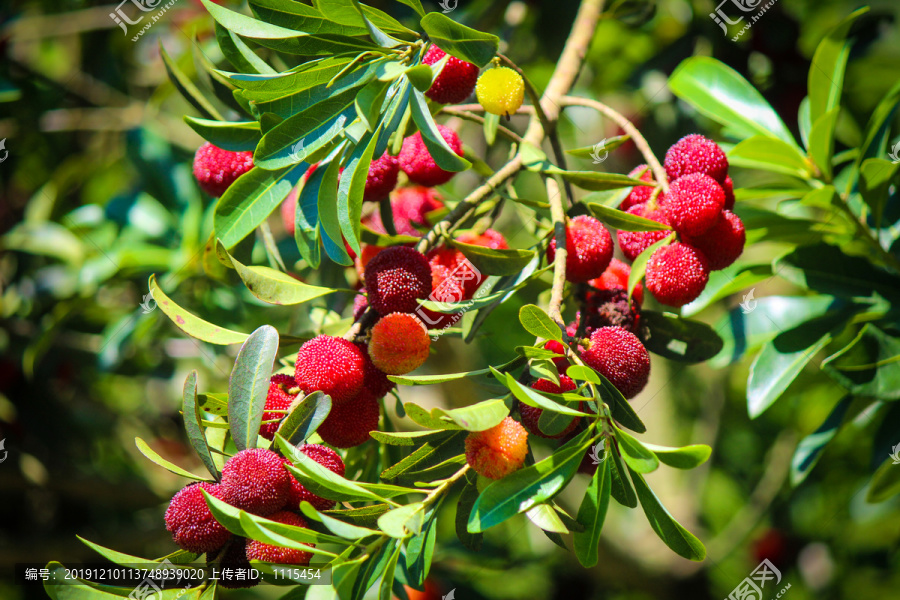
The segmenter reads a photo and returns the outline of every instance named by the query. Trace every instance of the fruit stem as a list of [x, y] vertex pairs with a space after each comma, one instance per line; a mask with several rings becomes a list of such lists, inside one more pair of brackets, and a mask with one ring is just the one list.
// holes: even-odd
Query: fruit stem
[[422, 502], [423, 508], [427, 507], [437, 499], [444, 491], [461, 478], [466, 475], [470, 467], [470, 464], [465, 464], [460, 470], [450, 477], [442, 481], [439, 486], [433, 489]]
[[652, 171], [657, 184], [662, 187], [663, 193], [668, 193], [668, 180], [664, 169], [650, 148], [649, 144], [634, 124], [620, 113], [607, 105], [595, 100], [571, 96], [565, 96], [560, 99], [563, 106], [580, 106], [595, 109], [614, 121], [625, 133], [629, 135], [643, 156]]
[[[441, 110], [441, 112], [466, 120], [478, 123], [483, 125], [485, 121], [485, 118], [481, 116], [465, 110], [461, 110], [457, 107], [449, 106], [444, 106]], [[507, 128], [501, 125], [498, 125], [498, 132], [502, 134], [510, 140], [518, 144], [522, 144], [522, 139], [519, 135]]]
[[561, 327], [564, 333], [566, 328], [561, 315], [561, 308], [566, 280], [566, 261], [567, 257], [566, 238], [566, 214], [559, 191], [558, 183], [551, 176], [546, 179], [546, 187], [554, 228], [554, 233], [556, 244], [553, 279], [548, 310], [549, 317]]

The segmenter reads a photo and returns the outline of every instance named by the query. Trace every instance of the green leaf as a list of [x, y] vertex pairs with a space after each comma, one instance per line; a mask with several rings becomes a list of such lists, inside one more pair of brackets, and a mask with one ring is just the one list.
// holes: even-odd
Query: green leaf
[[455, 518], [455, 526], [457, 537], [464, 546], [469, 549], [476, 552], [481, 550], [483, 539], [483, 534], [479, 533], [472, 534], [468, 530], [468, 522], [473, 508], [480, 494], [475, 484], [468, 481], [461, 492]]
[[464, 452], [464, 439], [468, 434], [463, 430], [454, 430], [452, 431], [443, 431], [436, 433], [432, 432], [421, 446], [416, 449], [399, 462], [383, 471], [380, 476], [384, 480], [391, 480], [402, 476], [415, 468], [426, 469], [441, 463]]
[[587, 207], [596, 218], [607, 225], [616, 229], [624, 231], [639, 231], [672, 230], [671, 226], [613, 208], [594, 203], [588, 203]]
[[435, 12], [430, 12], [421, 19], [420, 24], [430, 40], [447, 53], [457, 58], [474, 64], [479, 67], [485, 67], [494, 57], [497, 53], [499, 48], [499, 40], [497, 36], [481, 32], [460, 24], [443, 14]]
[[843, 297], [870, 296], [874, 290], [885, 296], [897, 298], [900, 294], [900, 279], [872, 265], [870, 261], [860, 257], [847, 255], [838, 247], [822, 243], [798, 248], [773, 262], [773, 270], [781, 277], [802, 287]]
[[866, 324], [849, 344], [822, 362], [822, 369], [842, 386], [855, 395], [891, 400], [900, 399], [900, 338], [889, 335], [874, 325]]
[[[610, 448], [605, 455], [612, 458], [611, 476], [611, 495], [621, 505], [631, 508], [635, 508], [638, 504], [638, 500], [629, 478], [620, 453]], [[609, 462], [608, 459], [603, 462]]]
[[847, 60], [849, 55], [850, 45], [846, 38], [851, 27], [858, 18], [869, 11], [868, 6], [857, 10], [846, 17], [824, 37], [817, 47], [810, 66], [808, 80], [810, 121], [814, 123], [820, 118], [839, 106]]
[[156, 560], [147, 559], [123, 553], [103, 547], [77, 535], [76, 536], [80, 541], [114, 564], [126, 566], [131, 565], [138, 565], [144, 563], [149, 563], [160, 562]]
[[879, 158], [871, 158], [862, 163], [859, 173], [859, 190], [864, 200], [872, 213], [872, 220], [876, 227], [880, 227], [884, 210], [889, 198], [891, 185], [897, 183], [897, 175], [900, 170], [900, 163], [894, 162]]
[[318, 200], [320, 189], [328, 164], [321, 164], [313, 172], [300, 186], [294, 221], [295, 225], [294, 234], [294, 240], [303, 259], [314, 269], [320, 268], [321, 260], [321, 233], [319, 221]]
[[189, 472], [166, 460], [153, 451], [147, 443], [139, 437], [135, 437], [135, 443], [137, 448], [144, 456], [165, 469], [177, 475], [199, 481], [210, 481], [209, 479]]
[[497, 133], [500, 122], [500, 115], [489, 113], [485, 113], [484, 118], [483, 129], [485, 140], [488, 146], [492, 146], [496, 140]]
[[216, 40], [226, 59], [235, 68], [244, 73], [275, 74], [276, 71], [252, 51], [241, 38], [218, 23], [215, 23]]
[[422, 5], [420, 0], [395, 0], [398, 2], [407, 6], [411, 7], [420, 17], [424, 17], [426, 13]]
[[438, 167], [446, 171], [455, 172], [464, 171], [470, 167], [471, 163], [458, 155], [448, 144], [438, 130], [428, 107], [427, 101], [423, 93], [416, 89], [412, 89], [409, 103], [413, 120], [421, 132], [423, 141], [429, 153]]
[[683, 60], [669, 79], [669, 86], [675, 95], [689, 103], [698, 111], [744, 137], [759, 135], [777, 138], [793, 146], [797, 146], [789, 130], [775, 111], [755, 88], [734, 69], [711, 57], [697, 56]]
[[300, 179], [306, 169], [304, 162], [275, 170], [266, 170], [256, 166], [237, 179], [226, 191], [216, 205], [213, 225], [216, 237], [220, 239], [227, 249], [231, 249], [256, 229], [280, 204]]
[[647, 263], [652, 255], [658, 248], [668, 245], [674, 241], [676, 233], [674, 233], [648, 247], [636, 257], [632, 264], [628, 280], [628, 296], [630, 300], [636, 286], [643, 278], [646, 271]]
[[809, 154], [813, 161], [819, 168], [825, 181], [831, 181], [833, 173], [832, 164], [834, 149], [834, 139], [835, 127], [840, 111], [839, 107], [821, 116], [813, 125], [809, 135]]
[[[882, 152], [891, 128], [892, 119], [900, 102], [900, 81], [898, 81], [887, 93], [872, 113], [866, 127], [866, 134], [855, 163], [858, 169], [864, 160], [878, 156]], [[855, 179], [851, 176], [848, 180], [847, 192], [852, 191]]]
[[343, 235], [357, 255], [361, 254], [359, 241], [360, 235], [360, 222], [362, 211], [363, 197], [370, 165], [378, 138], [378, 129], [373, 134], [369, 134], [358, 143], [351, 154], [340, 177], [337, 198], [338, 218]]
[[162, 44], [160, 39], [159, 46], [159, 51], [167, 73], [170, 80], [174, 86], [185, 99], [205, 118], [220, 121], [226, 120], [219, 112], [196, 87], [191, 81], [179, 68], [169, 56]]
[[545, 531], [553, 533], [565, 534], [569, 533], [569, 531], [553, 507], [548, 504], [541, 503], [526, 511], [526, 517], [535, 525]]
[[196, 370], [192, 370], [185, 381], [183, 389], [183, 415], [185, 429], [191, 444], [203, 463], [214, 479], [219, 479], [219, 474], [212, 457], [202, 428], [200, 424], [201, 418], [197, 400], [197, 379], [198, 375]]
[[254, 150], [261, 137], [259, 123], [255, 121], [245, 122], [226, 122], [194, 118], [186, 115], [183, 119], [191, 128], [207, 141], [220, 148], [234, 152]]
[[711, 271], [707, 285], [699, 297], [690, 303], [682, 307], [681, 312], [682, 317], [690, 317], [699, 313], [719, 300], [726, 297], [752, 288], [758, 283], [772, 277], [772, 271], [771, 264], [757, 264], [751, 265], [736, 263], [721, 271]]
[[706, 555], [706, 549], [698, 539], [677, 522], [661, 503], [655, 494], [649, 487], [639, 473], [631, 471], [631, 476], [639, 499], [645, 514], [652, 528], [668, 547], [680, 556], [695, 561], [702, 561]]
[[238, 451], [256, 447], [264, 407], [270, 384], [273, 366], [278, 348], [279, 337], [277, 331], [269, 325], [264, 325], [252, 333], [239, 350], [229, 381], [228, 420], [232, 438]]
[[388, 90], [392, 84], [375, 79], [365, 85], [356, 96], [354, 102], [357, 115], [366, 127], [367, 131], [374, 132], [377, 125]]
[[527, 304], [520, 308], [519, 313], [519, 319], [523, 327], [526, 331], [539, 338], [561, 342], [563, 341], [561, 328], [540, 308], [533, 304]]
[[509, 409], [501, 399], [482, 401], [481, 402], [455, 409], [449, 410], [438, 408], [433, 409], [431, 413], [434, 418], [447, 417], [462, 428], [468, 431], [483, 431], [499, 424], [509, 413]]
[[[548, 396], [558, 396], [562, 401], [562, 396], [554, 394], [545, 394], [520, 384], [511, 374], [505, 373], [505, 383], [516, 398], [521, 402], [529, 406], [564, 415], [579, 417], [580, 416], [589, 416], [587, 413], [574, 409], [548, 398]], [[545, 433], [553, 433], [546, 430]]]
[[536, 506], [549, 500], [556, 495], [575, 474], [585, 452], [594, 439], [589, 428], [559, 448], [549, 457], [537, 463], [514, 472], [490, 484], [481, 494], [474, 505], [468, 521], [468, 531], [472, 533], [482, 532]]
[[842, 424], [847, 411], [854, 397], [848, 395], [841, 399], [816, 431], [803, 438], [798, 445], [792, 458], [790, 476], [792, 486], [796, 486], [803, 482], [818, 461], [822, 452], [827, 445], [837, 434]]
[[[429, 385], [464, 379], [475, 379], [482, 378], [486, 376], [492, 377], [492, 369], [490, 368], [460, 373], [436, 375], [408, 376], [387, 376], [390, 380], [402, 385]], [[503, 365], [501, 365], [496, 369], [502, 372], [513, 370], [525, 363], [524, 357], [517, 357]]]
[[313, 286], [302, 282], [288, 274], [265, 266], [246, 266], [241, 263], [226, 250], [220, 240], [217, 244], [217, 252], [224, 263], [232, 265], [250, 292], [257, 298], [265, 302], [276, 305], [293, 305], [303, 303], [313, 299], [334, 293], [340, 290], [324, 287]]
[[340, 161], [337, 156], [326, 165], [320, 165], [317, 171], [325, 167], [319, 188], [318, 205], [318, 211], [325, 249], [329, 257], [336, 263], [347, 266], [352, 265], [353, 261], [347, 252], [343, 242], [337, 203], [337, 196]]
[[420, 532], [422, 523], [424, 516], [424, 506], [421, 502], [417, 502], [399, 507], [385, 513], [378, 518], [378, 527], [389, 536], [400, 539], [404, 539]]
[[580, 188], [591, 191], [602, 191], [629, 187], [651, 185], [646, 182], [616, 173], [606, 173], [595, 171], [567, 171], [551, 165], [541, 169], [542, 173], [561, 176], [565, 180]]
[[605, 461], [597, 467], [580, 506], [576, 519], [584, 527], [584, 531], [574, 533], [573, 543], [575, 554], [582, 566], [589, 568], [597, 564], [598, 560], [598, 548], [600, 535], [607, 511], [611, 493], [611, 469], [609, 461]]
[[659, 460], [653, 452], [648, 449], [638, 440], [621, 429], [616, 428], [615, 436], [618, 443], [618, 447], [621, 452], [622, 457], [629, 468], [640, 473], [649, 473], [655, 470], [659, 467]]
[[374, 524], [378, 516], [390, 508], [387, 504], [373, 505], [357, 509], [343, 510], [335, 510], [324, 512], [319, 512], [306, 501], [300, 503], [300, 509], [303, 514], [311, 519], [321, 522], [328, 530], [342, 538], [353, 540], [357, 540], [374, 535], [379, 535], [378, 531], [358, 524], [348, 523], [332, 515], [338, 515], [348, 518], [361, 518]]
[[286, 416], [277, 429], [277, 433], [292, 444], [298, 445], [304, 442], [324, 421], [331, 409], [332, 405], [331, 398], [318, 390], [306, 397]]
[[506, 276], [516, 275], [532, 261], [536, 255], [535, 251], [522, 249], [495, 249], [464, 243], [454, 240], [450, 244], [460, 250], [475, 269], [483, 276], [493, 275]]
[[711, 454], [712, 449], [707, 445], [701, 444], [690, 445], [678, 448], [661, 446], [645, 443], [644, 446], [655, 454], [659, 461], [669, 466], [680, 469], [692, 469], [702, 464], [708, 459]]
[[764, 135], [756, 135], [741, 142], [732, 148], [728, 153], [728, 160], [731, 165], [752, 169], [757, 169], [785, 174], [805, 179], [811, 176], [809, 165], [803, 155], [795, 145]]
[[672, 360], [689, 363], [703, 362], [718, 354], [723, 349], [723, 341], [712, 327], [704, 323], [683, 318], [671, 313], [664, 313], [648, 310], [641, 310], [641, 325], [647, 327], [649, 334], [643, 343], [649, 351]]
[[871, 503], [879, 503], [889, 499], [900, 493], [900, 469], [897, 468], [897, 460], [892, 456], [876, 470], [872, 477], [866, 497], [866, 502]]
[[600, 157], [601, 152], [608, 152], [612, 151], [631, 139], [629, 135], [621, 135], [610, 138], [606, 138], [599, 143], [591, 146], [567, 150], [566, 153], [580, 158], [589, 158]]
[[236, 12], [207, 0], [201, 0], [203, 4], [215, 21], [227, 29], [241, 36], [253, 39], [279, 39], [292, 38], [305, 35], [305, 33], [267, 23]]

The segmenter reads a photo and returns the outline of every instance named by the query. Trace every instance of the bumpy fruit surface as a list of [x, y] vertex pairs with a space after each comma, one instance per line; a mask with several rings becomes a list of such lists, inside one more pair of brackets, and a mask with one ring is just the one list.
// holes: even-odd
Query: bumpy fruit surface
[[359, 392], [363, 384], [364, 357], [356, 346], [344, 339], [332, 336], [321, 335], [303, 344], [297, 356], [295, 378], [299, 387], [306, 395], [318, 390], [330, 396], [334, 405], [349, 401]]
[[505, 237], [499, 232], [493, 229], [488, 229], [480, 234], [471, 231], [462, 233], [455, 239], [460, 242], [492, 249], [508, 249], [509, 247]]
[[387, 374], [377, 368], [372, 361], [369, 355], [368, 345], [362, 341], [355, 344], [359, 348], [365, 359], [363, 387], [368, 389], [376, 398], [380, 398], [384, 396], [396, 387], [396, 383], [392, 382], [387, 378]]
[[[428, 90], [425, 95], [436, 102], [443, 104], [455, 104], [463, 102], [470, 96], [478, 78], [479, 68], [475, 65], [451, 56]], [[443, 59], [446, 53], [434, 44], [428, 50], [423, 58], [423, 63], [431, 65]]]
[[377, 202], [388, 198], [391, 192], [395, 187], [397, 183], [399, 171], [399, 164], [397, 158], [385, 152], [380, 158], [371, 161], [368, 172], [363, 195], [363, 201]]
[[415, 249], [401, 246], [396, 246], [381, 251], [366, 266], [364, 276], [370, 306], [382, 315], [398, 312], [412, 313], [419, 306], [420, 300], [427, 298], [432, 288], [431, 268], [426, 257]]
[[[634, 186], [620, 204], [618, 209], [625, 211], [636, 205], [646, 203], [652, 195], [654, 188], [650, 186]], [[639, 179], [639, 180], [649, 182], [653, 180], [652, 173], [647, 164], [642, 164], [637, 167], [627, 174], [629, 177]]]
[[[600, 276], [608, 266], [611, 260], [614, 248], [611, 236], [606, 228], [595, 218], [585, 215], [580, 215], [570, 220], [566, 230], [566, 279], [571, 282], [584, 282]], [[553, 262], [556, 252], [556, 241], [554, 237], [550, 242], [548, 250], [548, 261]]]
[[585, 301], [577, 316], [579, 321], [584, 320], [584, 332], [589, 335], [596, 329], [608, 326], [616, 326], [623, 327], [633, 332], [637, 332], [640, 315], [639, 306], [635, 303], [629, 303], [626, 289], [620, 288], [608, 290], [600, 290], [587, 293]]
[[[411, 182], [430, 187], [447, 183], [456, 173], [445, 171], [436, 164], [422, 138], [420, 131], [404, 140], [398, 159], [400, 167], [407, 175]], [[449, 146], [459, 157], [463, 155], [462, 143], [455, 131], [443, 125], [437, 125], [438, 131]]]
[[201, 189], [211, 196], [218, 197], [222, 195], [234, 181], [253, 167], [253, 152], [248, 151], [236, 152], [228, 151], [217, 147], [207, 142], [198, 149], [195, 155], [193, 165], [193, 173]]
[[430, 339], [425, 326], [419, 318], [414, 315], [403, 313], [392, 313], [383, 317], [372, 327], [368, 350], [371, 360], [378, 369], [389, 375], [401, 375], [411, 372], [423, 364], [428, 357], [430, 345]]
[[465, 440], [466, 456], [467, 462], [478, 474], [491, 479], [500, 479], [522, 467], [527, 453], [527, 441], [528, 433], [522, 425], [510, 417], [507, 417], [497, 425], [484, 431], [470, 433]]
[[339, 448], [350, 448], [361, 444], [370, 439], [369, 431], [378, 430], [379, 412], [379, 405], [375, 395], [364, 387], [355, 399], [338, 406], [333, 406], [328, 416], [316, 431], [327, 444]]
[[657, 249], [650, 258], [646, 268], [645, 281], [647, 288], [660, 303], [677, 307], [682, 306], [696, 299], [706, 286], [709, 276], [709, 262], [701, 251], [685, 243], [678, 242]]
[[[312, 557], [311, 553], [295, 548], [286, 548], [265, 543], [255, 540], [249, 540], [246, 547], [247, 559], [287, 565], [307, 565]], [[272, 521], [298, 527], [307, 527], [306, 521], [296, 514], [288, 511], [280, 511], [268, 517]], [[302, 544], [308, 546], [312, 544]]]
[[701, 236], [685, 238], [685, 242], [700, 250], [708, 261], [710, 270], [718, 270], [723, 269], [732, 264], [741, 254], [744, 248], [746, 237], [745, 230], [742, 222], [738, 216], [730, 211], [724, 210], [717, 223]]
[[172, 499], [164, 517], [167, 530], [172, 533], [175, 543], [183, 549], [197, 554], [214, 551], [222, 547], [231, 538], [231, 533], [215, 520], [206, 503], [201, 490], [205, 490], [211, 495], [217, 498], [221, 498], [221, 490], [218, 484], [203, 482], [188, 485], [177, 493]]
[[[443, 207], [442, 197], [438, 191], [424, 186], [414, 186], [397, 189], [391, 195], [390, 203], [396, 232], [401, 235], [408, 235], [414, 237], [421, 237], [421, 233], [415, 226], [428, 227], [428, 222], [426, 217], [428, 213]], [[379, 211], [375, 210], [363, 219], [363, 223], [375, 231], [381, 233], [386, 233]]]
[[[543, 409], [520, 403], [519, 408], [523, 426], [532, 434], [549, 439], [556, 439], [564, 437], [576, 429], [580, 418], [573, 419], [566, 429], [555, 435], [548, 435], [541, 431], [539, 427], [539, 420], [542, 413]], [[531, 384], [532, 389], [540, 391], [558, 394], [569, 391], [575, 390], [576, 386], [573, 380], [565, 375], [560, 375], [560, 384], [558, 386], [551, 381], [546, 379], [540, 379]]]
[[725, 205], [725, 197], [724, 192], [719, 184], [709, 176], [699, 173], [684, 176], [672, 182], [665, 203], [667, 212], [671, 225], [680, 233], [694, 236], [701, 235], [714, 225], [719, 218]]
[[[607, 268], [600, 277], [589, 281], [588, 285], [594, 289], [599, 291], [606, 290], [610, 291], [623, 290], [627, 292], [628, 286], [628, 281], [631, 271], [629, 266], [614, 257]], [[639, 307], [642, 304], [643, 296], [643, 286], [638, 283], [635, 287], [632, 294], [632, 298]], [[590, 291], [587, 298], [590, 299]]]
[[[343, 476], [345, 471], [345, 466], [340, 456], [332, 449], [319, 444], [304, 444], [297, 449], [306, 455], [317, 463], [337, 474]], [[311, 492], [292, 476], [292, 489], [288, 505], [292, 509], [297, 509], [301, 501], [307, 501], [320, 511], [328, 510], [334, 507], [335, 501], [320, 497]], [[285, 464], [290, 464], [290, 459], [284, 458]]]
[[725, 196], [724, 210], [734, 211], [735, 198], [733, 186], [733, 182], [730, 176], [726, 176], [722, 184], [723, 191]]
[[[565, 349], [562, 343], [555, 340], [549, 340], [543, 345], [544, 349], [549, 350], [560, 356], [551, 359], [554, 363], [560, 375], [564, 375], [568, 368], [569, 362], [565, 355]], [[574, 335], [574, 329], [570, 335]]]
[[633, 398], [644, 388], [648, 380], [650, 371], [650, 357], [648, 351], [634, 334], [620, 327], [602, 327], [591, 334], [589, 346], [581, 354], [585, 363], [603, 375], [628, 399]]
[[290, 496], [292, 476], [284, 469], [282, 457], [268, 449], [254, 448], [240, 451], [229, 459], [223, 467], [221, 485], [222, 499], [233, 506], [243, 509], [251, 513], [264, 516], [276, 512], [285, 506]]
[[521, 75], [512, 69], [505, 67], [500, 67], [487, 70], [479, 77], [476, 86], [476, 94], [478, 101], [487, 112], [498, 115], [511, 115], [516, 113], [523, 103], [525, 87]]
[[[634, 232], [619, 230], [617, 234], [618, 243], [625, 257], [632, 261], [650, 246], [670, 235], [673, 231], [667, 230], [643, 231]], [[660, 223], [669, 224], [669, 218], [665, 208], [661, 206], [651, 209], [645, 205], [637, 205], [627, 209], [627, 213], [643, 217]]]
[[[274, 374], [271, 379], [262, 417], [263, 423], [260, 428], [259, 434], [267, 439], [272, 440], [281, 420], [286, 416], [286, 412], [273, 412], [276, 411], [287, 411], [293, 401], [297, 398], [297, 394], [292, 394], [288, 391], [298, 386], [293, 376], [282, 374]], [[269, 423], [264, 421], [274, 421]]]
[[664, 166], [669, 179], [673, 181], [683, 176], [695, 173], [705, 174], [720, 183], [724, 182], [728, 169], [728, 162], [724, 151], [713, 141], [699, 134], [693, 134], [684, 137], [670, 147], [665, 156]]

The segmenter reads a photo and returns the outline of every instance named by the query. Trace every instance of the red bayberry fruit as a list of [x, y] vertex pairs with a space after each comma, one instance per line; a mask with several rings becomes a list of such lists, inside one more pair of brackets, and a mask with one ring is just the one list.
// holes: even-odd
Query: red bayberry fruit
[[265, 515], [273, 513], [284, 507], [289, 498], [291, 490], [291, 477], [283, 466], [283, 458], [268, 449], [254, 448], [240, 451], [229, 459], [223, 467], [221, 485], [222, 499], [231, 505], [257, 515]]
[[[286, 412], [272, 412], [276, 411], [286, 411], [298, 395], [289, 393], [290, 389], [298, 387], [296, 381], [292, 376], [284, 374], [275, 374], [271, 378], [262, 418], [264, 422], [260, 428], [259, 434], [267, 439], [272, 440], [281, 420], [286, 416]], [[274, 421], [269, 423], [264, 421]]]
[[297, 356], [295, 378], [299, 387], [306, 395], [318, 390], [330, 396], [334, 405], [349, 401], [359, 392], [363, 384], [364, 357], [356, 346], [344, 339], [326, 335], [321, 335], [303, 344]]
[[[332, 449], [319, 444], [304, 444], [297, 449], [320, 465], [341, 476], [345, 474], [345, 466], [340, 456]], [[319, 511], [329, 510], [334, 507], [335, 501], [320, 497], [311, 492], [292, 476], [292, 488], [288, 505], [292, 509], [298, 508], [301, 501], [307, 501]], [[284, 458], [285, 464], [289, 464], [291, 460]]]
[[724, 210], [715, 225], [702, 235], [697, 237], [686, 237], [685, 242], [700, 250], [707, 259], [710, 270], [720, 270], [732, 264], [741, 254], [745, 245], [746, 237], [743, 224], [739, 217], [730, 211]]
[[[566, 230], [566, 279], [571, 282], [584, 282], [600, 276], [610, 263], [613, 251], [613, 244], [610, 234], [600, 222], [592, 217], [585, 215], [580, 215], [570, 220]], [[556, 251], [556, 239], [552, 238], [548, 250], [548, 261], [553, 262]]]
[[[435, 186], [448, 182], [456, 173], [441, 169], [435, 162], [422, 139], [421, 131], [405, 139], [399, 157], [400, 168], [404, 171], [412, 182], [429, 187]], [[456, 132], [444, 125], [437, 125], [438, 131], [450, 147], [457, 155], [462, 156], [462, 144]]]
[[363, 195], [363, 201], [376, 202], [389, 198], [390, 192], [396, 187], [399, 171], [399, 164], [397, 158], [385, 152], [380, 158], [371, 161], [368, 172]]
[[193, 165], [193, 173], [201, 189], [211, 196], [220, 197], [236, 179], [253, 168], [253, 152], [248, 151], [236, 152], [228, 151], [217, 147], [207, 142], [198, 149], [195, 155]]
[[[635, 260], [642, 252], [655, 243], [673, 233], [669, 230], [643, 231], [635, 232], [620, 230], [616, 233], [618, 241], [624, 255], [631, 261]], [[669, 220], [665, 207], [660, 207], [651, 210], [645, 205], [637, 205], [630, 208], [625, 212], [652, 220], [660, 223], [669, 224]]]
[[[634, 186], [619, 206], [619, 210], [625, 211], [633, 206], [646, 203], [652, 195], [655, 187], [647, 186]], [[642, 164], [637, 167], [627, 174], [629, 177], [639, 179], [639, 180], [649, 182], [653, 180], [653, 175], [647, 164]]]
[[[471, 94], [478, 78], [479, 70], [476, 65], [451, 56], [428, 90], [425, 95], [436, 102], [443, 104], [455, 104], [460, 103], [467, 99]], [[423, 58], [423, 63], [431, 65], [441, 60], [447, 54], [435, 45], [432, 45]]]
[[401, 375], [413, 371], [424, 363], [429, 354], [430, 340], [426, 328], [420, 319], [412, 314], [400, 313], [392, 313], [381, 318], [371, 329], [369, 345], [369, 356], [378, 369], [390, 375]]
[[[539, 420], [543, 410], [537, 407], [532, 407], [523, 403], [519, 403], [519, 409], [523, 426], [531, 433], [549, 439], [557, 439], [565, 436], [574, 431], [578, 424], [579, 418], [574, 418], [565, 430], [555, 435], [548, 435], [542, 432], [539, 427]], [[560, 375], [560, 385], [558, 386], [551, 381], [546, 379], [540, 379], [531, 384], [532, 389], [540, 391], [558, 394], [569, 391], [575, 390], [576, 386], [573, 380], [565, 375]]]
[[725, 197], [724, 210], [734, 211], [735, 198], [733, 186], [733, 182], [730, 176], [726, 176], [722, 183], [722, 187]]
[[[587, 284], [596, 290], [606, 290], [610, 291], [623, 290], [627, 292], [630, 273], [630, 267], [618, 259], [613, 258], [604, 273], [598, 278], [589, 281]], [[642, 285], [638, 283], [633, 290], [632, 297], [637, 306], [642, 305], [643, 293], [643, 289]], [[591, 298], [591, 291], [588, 294], [588, 302]]]
[[656, 250], [647, 263], [645, 279], [647, 288], [660, 303], [672, 306], [682, 306], [697, 298], [705, 287], [709, 276], [709, 264], [704, 254], [693, 246], [685, 243], [674, 243]]
[[[392, 193], [390, 202], [396, 232], [401, 235], [408, 235], [414, 237], [421, 237], [421, 233], [414, 226], [428, 227], [427, 214], [443, 207], [442, 197], [435, 189], [419, 186], [399, 188]], [[364, 219], [364, 223], [377, 232], [386, 234], [386, 230], [381, 220], [380, 211], [374, 211]]]
[[363, 387], [367, 388], [377, 398], [381, 398], [396, 387], [396, 383], [392, 382], [387, 378], [387, 374], [377, 368], [369, 356], [369, 352], [368, 345], [362, 341], [355, 344], [360, 350], [364, 357], [365, 362], [363, 372]]
[[370, 439], [369, 432], [378, 429], [379, 413], [379, 404], [373, 393], [364, 387], [355, 399], [338, 406], [333, 406], [328, 416], [316, 431], [326, 443], [337, 448], [350, 448], [361, 444]]
[[725, 153], [715, 142], [699, 134], [693, 134], [684, 137], [670, 147], [666, 154], [664, 164], [667, 175], [672, 181], [689, 174], [700, 173], [708, 176], [721, 183], [727, 175], [728, 163]]
[[377, 254], [365, 268], [365, 287], [367, 291], [370, 306], [383, 316], [393, 312], [411, 313], [418, 307], [421, 299], [425, 299], [430, 294], [432, 287], [431, 267], [424, 255], [412, 248], [396, 246], [384, 250]]
[[492, 229], [488, 229], [480, 234], [472, 232], [465, 232], [459, 235], [456, 240], [463, 243], [479, 246], [492, 249], [508, 249], [509, 247], [503, 235], [497, 231]]
[[205, 490], [214, 497], [221, 498], [221, 489], [219, 485], [207, 482], [189, 484], [179, 491], [172, 499], [165, 513], [166, 529], [172, 533], [175, 543], [185, 550], [197, 554], [215, 551], [223, 546], [231, 536], [230, 532], [215, 520], [206, 503], [201, 490]]
[[500, 479], [522, 467], [527, 453], [527, 441], [528, 433], [521, 424], [510, 417], [506, 417], [498, 425], [483, 431], [469, 433], [465, 441], [467, 463], [479, 474], [490, 479]]
[[[249, 540], [246, 547], [246, 554], [248, 559], [288, 565], [307, 565], [312, 557], [312, 553], [296, 548], [287, 548], [264, 543], [256, 540]], [[280, 511], [268, 517], [271, 521], [303, 528], [307, 527], [306, 521], [296, 514], [288, 511]], [[303, 546], [313, 546], [304, 542]]]
[[565, 355], [565, 349], [562, 343], [555, 340], [549, 340], [543, 345], [544, 349], [554, 352], [561, 356], [552, 359], [560, 375], [564, 375], [568, 368], [569, 362]]
[[724, 192], [719, 184], [709, 176], [698, 173], [687, 175], [676, 180], [672, 183], [665, 201], [666, 210], [671, 224], [679, 233], [695, 236], [701, 235], [715, 224], [721, 214], [725, 204]]
[[644, 388], [648, 380], [650, 371], [650, 359], [648, 351], [634, 334], [621, 327], [602, 327], [591, 334], [589, 346], [581, 355], [586, 364], [603, 375], [628, 399], [633, 398]]

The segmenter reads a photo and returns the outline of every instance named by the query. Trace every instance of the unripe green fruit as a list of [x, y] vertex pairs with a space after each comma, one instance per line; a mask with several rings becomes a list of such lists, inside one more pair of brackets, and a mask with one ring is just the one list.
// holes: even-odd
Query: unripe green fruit
[[524, 82], [520, 74], [508, 67], [497, 67], [486, 71], [479, 77], [476, 87], [476, 93], [478, 101], [487, 112], [498, 115], [511, 115], [516, 113], [523, 103], [524, 97]]

